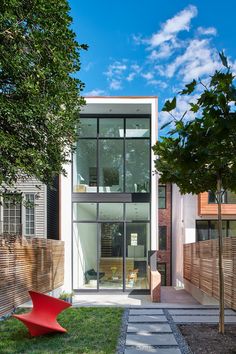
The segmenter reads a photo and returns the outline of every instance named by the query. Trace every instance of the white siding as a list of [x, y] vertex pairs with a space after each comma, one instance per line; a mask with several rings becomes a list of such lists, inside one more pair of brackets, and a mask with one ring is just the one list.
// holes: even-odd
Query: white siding
[[[36, 195], [35, 206], [35, 237], [43, 237], [47, 238], [47, 227], [46, 229], [47, 221], [47, 217], [46, 219], [47, 211], [47, 206], [46, 199], [47, 193], [46, 186], [40, 182], [33, 178], [31, 178], [24, 182], [20, 181], [15, 186], [18, 190], [24, 194], [29, 193], [33, 193]], [[23, 205], [22, 207], [22, 213], [23, 235], [25, 235], [25, 209]]]

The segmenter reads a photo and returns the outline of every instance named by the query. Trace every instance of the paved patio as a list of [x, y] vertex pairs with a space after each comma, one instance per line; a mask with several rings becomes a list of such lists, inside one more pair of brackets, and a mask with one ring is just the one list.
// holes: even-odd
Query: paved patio
[[94, 293], [84, 293], [82, 292], [74, 296], [73, 305], [78, 306], [120, 306], [129, 307], [135, 306], [168, 307], [171, 305], [177, 306], [182, 305], [197, 305], [199, 304], [188, 292], [181, 288], [167, 287], [161, 287], [161, 303], [152, 303], [149, 295], [133, 295], [131, 291], [131, 293], [116, 292], [114, 293], [110, 292]]

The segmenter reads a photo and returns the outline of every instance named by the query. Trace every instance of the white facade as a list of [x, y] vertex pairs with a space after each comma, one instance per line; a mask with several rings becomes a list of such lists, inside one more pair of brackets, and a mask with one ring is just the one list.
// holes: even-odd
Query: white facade
[[[151, 119], [151, 146], [155, 144], [158, 135], [157, 122], [157, 98], [153, 97], [93, 97], [89, 98], [86, 98], [87, 105], [81, 109], [81, 114], [112, 114], [110, 115], [120, 114], [124, 115], [129, 114], [139, 115], [146, 114], [150, 115]], [[77, 274], [79, 265], [78, 260], [73, 254], [72, 239], [72, 183], [72, 166], [70, 165], [65, 166], [67, 173], [67, 177], [61, 176], [60, 179], [60, 193], [59, 197], [60, 209], [60, 236], [61, 240], [65, 241], [65, 277], [64, 288], [67, 290], [72, 290], [72, 271], [73, 273], [73, 277], [79, 278], [80, 274]], [[158, 226], [157, 214], [158, 206], [158, 201], [157, 178], [155, 174], [151, 173], [151, 242], [150, 249], [156, 250], [158, 245]], [[151, 150], [151, 171], [155, 171], [154, 164], [154, 155]]]

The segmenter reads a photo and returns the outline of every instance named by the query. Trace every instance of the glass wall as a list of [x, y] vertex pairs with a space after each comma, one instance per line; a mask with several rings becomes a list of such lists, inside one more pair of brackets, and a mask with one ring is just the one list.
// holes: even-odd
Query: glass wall
[[126, 140], [126, 144], [125, 148], [126, 154], [126, 192], [135, 193], [137, 192], [142, 193], [146, 193], [150, 192], [150, 157], [149, 159], [150, 144], [149, 140], [139, 140], [134, 139], [130, 140]]
[[135, 117], [129, 118], [118, 118], [114, 117], [108, 118], [85, 118], [81, 117], [78, 129], [78, 140], [73, 160], [73, 193], [80, 193], [150, 193], [150, 118], [139, 118]]
[[147, 257], [150, 246], [150, 203], [73, 203], [73, 289], [126, 289], [136, 288], [139, 289], [144, 289], [148, 288], [147, 274]]
[[123, 140], [117, 140], [109, 139], [111, 140], [103, 139], [99, 143], [99, 155], [100, 159], [99, 164], [99, 192], [123, 192], [123, 177], [124, 173], [123, 152]]

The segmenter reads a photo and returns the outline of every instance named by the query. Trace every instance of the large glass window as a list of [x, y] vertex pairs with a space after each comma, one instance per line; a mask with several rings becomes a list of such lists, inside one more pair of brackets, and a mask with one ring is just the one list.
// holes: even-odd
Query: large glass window
[[122, 192], [123, 190], [124, 167], [123, 160], [123, 140], [113, 140], [103, 139], [99, 141], [99, 192]]
[[229, 220], [228, 223], [228, 236], [231, 237], [235, 237], [236, 235], [236, 220]]
[[[197, 241], [202, 241], [212, 239], [217, 239], [218, 237], [218, 221], [216, 220], [197, 220], [196, 223], [196, 229]], [[222, 231], [223, 237], [231, 236], [232, 228], [236, 225], [236, 221], [232, 220], [222, 220]]]
[[97, 157], [96, 159], [97, 151], [97, 140], [87, 139], [86, 140], [80, 139], [77, 144], [76, 153], [74, 154], [73, 171], [73, 192], [97, 192]]
[[208, 221], [206, 220], [197, 220], [196, 225], [197, 241], [201, 241], [208, 240], [209, 238]]
[[107, 220], [105, 221], [123, 220], [123, 203], [99, 203], [99, 220]]
[[149, 137], [150, 135], [150, 119], [140, 118], [129, 118], [131, 119], [126, 119], [126, 136], [127, 138], [140, 137]]
[[96, 137], [97, 135], [97, 119], [93, 118], [84, 118], [79, 120], [78, 131], [79, 138], [90, 137]]
[[126, 192], [130, 192], [147, 193], [150, 191], [150, 158], [149, 160], [150, 154], [150, 145], [149, 140], [140, 140], [132, 139], [130, 140], [126, 140]]
[[99, 121], [99, 137], [122, 137], [125, 135], [123, 134], [124, 128], [124, 119], [120, 118], [111, 118], [113, 119], [105, 118], [104, 119], [100, 118]]
[[84, 288], [92, 289], [97, 288], [97, 278], [104, 275], [97, 273], [97, 223], [74, 223], [73, 226], [73, 286], [75, 289]]
[[26, 194], [26, 198], [25, 217], [25, 223], [26, 221], [25, 228], [25, 234], [28, 235], [34, 235], [35, 233], [35, 195], [33, 194]]
[[101, 117], [97, 118], [85, 118], [81, 117], [78, 129], [78, 140], [73, 160], [73, 193], [107, 193], [111, 192], [118, 193], [150, 193], [150, 118], [105, 118]]
[[97, 215], [97, 204], [95, 203], [73, 203], [73, 220], [76, 221], [96, 221]]
[[[235, 193], [231, 191], [222, 191], [221, 200], [222, 203], [225, 204], [236, 204], [236, 193]], [[216, 195], [215, 193], [210, 191], [208, 194], [208, 202], [209, 204], [213, 204], [217, 203]]]
[[151, 219], [150, 218], [150, 204], [148, 203], [127, 203], [126, 206], [126, 220], [129, 221], [142, 220], [142, 221]]
[[[147, 267], [147, 255], [150, 248], [150, 242], [149, 203], [87, 203], [73, 203], [73, 285], [74, 289], [95, 289], [99, 287], [101, 289], [123, 289], [124, 283], [128, 289], [135, 288], [144, 289], [148, 288]], [[124, 214], [125, 209], [127, 214]]]
[[165, 209], [166, 207], [166, 186], [159, 186], [158, 189], [158, 208], [161, 209]]
[[126, 226], [126, 288], [148, 289], [147, 268], [147, 253], [149, 249], [150, 231], [150, 227], [149, 223], [127, 223]]

